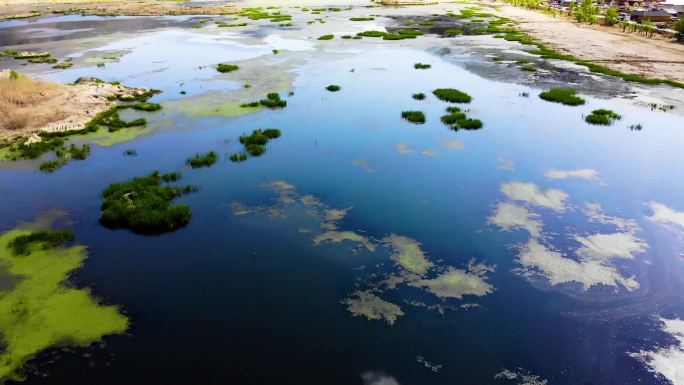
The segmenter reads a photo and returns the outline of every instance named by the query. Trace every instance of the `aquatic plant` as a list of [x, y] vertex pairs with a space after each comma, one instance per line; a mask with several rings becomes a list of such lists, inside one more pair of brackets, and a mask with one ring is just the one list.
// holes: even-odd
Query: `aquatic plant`
[[421, 111], [404, 111], [400, 114], [402, 118], [407, 120], [410, 122], [418, 124], [422, 124], [426, 122], [425, 114]]
[[642, 124], [638, 123], [639, 124], [634, 124], [629, 126], [630, 130], [635, 131], [641, 131], [643, 127]]
[[128, 149], [123, 152], [124, 156], [137, 156], [137, 150], [133, 149]]
[[0, 331], [3, 341], [3, 347], [0, 351], [0, 384], [9, 381], [20, 381], [25, 378], [22, 370], [26, 362], [45, 349], [69, 345], [86, 347], [107, 334], [122, 333], [128, 328], [128, 321], [115, 306], [103, 306], [95, 299], [87, 288], [78, 289], [69, 282], [69, 276], [82, 265], [86, 257], [86, 248], [82, 246], [62, 247], [74, 237], [69, 230], [37, 230], [15, 229], [0, 235], [0, 265], [4, 266], [11, 282], [16, 280], [16, 284], [4, 288], [0, 300]]
[[45, 250], [59, 246], [74, 239], [74, 235], [72, 231], [65, 229], [61, 229], [57, 230], [47, 230], [35, 231], [28, 234], [17, 236], [7, 243], [7, 246], [14, 256], [22, 256], [29, 255], [32, 247], [34, 249], [36, 245], [40, 249]]
[[235, 153], [230, 155], [229, 157], [230, 161], [235, 162], [241, 162], [247, 160], [247, 154], [243, 152], [244, 153]]
[[415, 69], [427, 69], [431, 68], [431, 65], [429, 64], [419, 63], [415, 63], [414, 66]]
[[318, 38], [318, 40], [332, 40], [334, 37], [334, 35], [330, 34], [326, 34], [328, 35], [323, 35]]
[[260, 106], [260, 105], [259, 101], [252, 101], [254, 102], [243, 103], [239, 106], [242, 108], [255, 108]]
[[[117, 99], [124, 102], [145, 102], [153, 96], [161, 92], [160, 90], [154, 89], [150, 89], [143, 92], [137, 94], [129, 95], [120, 95]], [[75, 82], [78, 83], [80, 79]]]
[[39, 165], [39, 170], [45, 172], [50, 173], [54, 172], [60, 168], [68, 163], [68, 161], [63, 159], [58, 159], [60, 160], [56, 160], [48, 161], [44, 162]]
[[138, 103], [133, 105], [132, 106], [133, 109], [145, 111], [150, 112], [157, 111], [161, 109], [161, 105], [157, 103], [153, 103], [143, 102], [142, 103]]
[[412, 98], [416, 100], [424, 100], [426, 97], [427, 96], [423, 93], [416, 93], [412, 95]]
[[197, 153], [186, 161], [186, 164], [190, 165], [193, 169], [197, 168], [208, 167], [212, 166], [217, 160], [217, 155], [213, 150], [205, 154], [201, 154]]
[[[195, 190], [190, 186], [177, 186], [161, 185], [166, 176], [156, 171], [145, 177], [137, 177], [125, 182], [112, 184], [104, 190], [101, 208], [100, 223], [109, 228], [127, 228], [134, 232], [151, 234], [172, 231], [186, 225], [191, 217], [191, 209], [185, 204], [172, 205], [171, 200]], [[177, 174], [171, 174], [174, 180], [177, 179]]]
[[595, 125], [610, 125], [616, 120], [622, 119], [620, 115], [610, 110], [606, 109], [598, 109], [594, 110], [590, 114], [585, 117], [585, 122]]
[[479, 129], [483, 127], [483, 123], [478, 119], [474, 119], [468, 118], [466, 113], [460, 110], [460, 108], [451, 106], [446, 109], [448, 114], [442, 116], [441, 121], [452, 129], [456, 131], [460, 129], [469, 130], [474, 130]]
[[330, 85], [326, 87], [326, 91], [327, 90], [331, 92], [336, 92], [340, 90], [342, 88], [338, 85]]
[[74, 63], [70, 61], [65, 61], [67, 62], [60, 63], [53, 66], [52, 67], [52, 68], [57, 69], [66, 69], [71, 67], [75, 64]]
[[539, 97], [544, 100], [556, 103], [560, 103], [565, 105], [576, 106], [581, 105], [585, 103], [584, 99], [576, 95], [576, 90], [569, 88], [551, 88], [550, 90], [540, 93]]
[[535, 72], [538, 70], [532, 65], [525, 65], [520, 68], [522, 71], [529, 72]]
[[373, 17], [353, 17], [348, 20], [353, 21], [371, 21], [376, 19]]
[[241, 68], [237, 65], [233, 64], [219, 63], [216, 68], [217, 72], [223, 73], [235, 71]]
[[232, 23], [234, 24], [226, 23], [218, 23], [217, 26], [222, 28], [241, 27], [247, 26], [247, 23]]
[[287, 103], [285, 100], [281, 100], [281, 99], [278, 93], [268, 93], [265, 99], [263, 99], [259, 100], [259, 103], [263, 106], [270, 108], [282, 108], [286, 107]]
[[29, 143], [23, 142], [16, 144], [10, 147], [10, 158], [14, 160], [23, 159], [35, 159], [48, 152], [63, 148], [64, 144], [64, 140], [60, 138], [47, 138], [49, 139], [44, 139], [38, 142]]
[[[254, 130], [251, 134], [240, 136], [239, 141], [244, 147], [247, 153], [252, 156], [260, 156], [266, 151], [265, 146], [269, 140], [280, 137], [281, 133], [279, 129], [271, 128], [261, 129]], [[240, 161], [240, 154], [232, 154], [236, 155], [236, 159]]]
[[444, 36], [447, 37], [455, 37], [463, 34], [465, 32], [461, 29], [457, 29], [451, 28], [453, 29], [446, 29], [444, 32]]
[[472, 97], [464, 92], [456, 89], [448, 88], [441, 88], [433, 91], [433, 93], [438, 99], [449, 102], [454, 103], [469, 103], [472, 101]]
[[77, 160], [83, 160], [87, 158], [90, 154], [90, 146], [87, 144], [83, 144], [80, 148], [76, 146], [72, 143], [69, 148], [68, 152], [71, 158]]

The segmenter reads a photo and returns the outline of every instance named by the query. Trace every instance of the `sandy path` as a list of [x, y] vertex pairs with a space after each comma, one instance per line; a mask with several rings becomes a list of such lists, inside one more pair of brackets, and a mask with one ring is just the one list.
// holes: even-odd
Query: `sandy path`
[[624, 33], [617, 27], [612, 28], [595, 25], [580, 25], [564, 19], [552, 17], [542, 13], [506, 5], [500, 8], [500, 12], [505, 16], [518, 21], [519, 27], [550, 46], [560, 51], [568, 53], [583, 59], [597, 62], [620, 71], [648, 76], [675, 80], [684, 82], [684, 45], [673, 41], [658, 37], [650, 38], [642, 37], [635, 33]]

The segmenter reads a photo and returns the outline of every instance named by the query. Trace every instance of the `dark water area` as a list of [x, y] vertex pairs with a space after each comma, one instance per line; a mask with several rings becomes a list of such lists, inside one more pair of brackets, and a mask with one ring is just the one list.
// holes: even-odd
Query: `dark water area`
[[[53, 174], [7, 169], [0, 170], [0, 229], [6, 230], [47, 210], [59, 208], [70, 214], [77, 243], [88, 245], [89, 260], [70, 280], [110, 304], [118, 304], [132, 322], [126, 335], [105, 337], [103, 344], [86, 349], [51, 349], [30, 362], [26, 384], [271, 384], [476, 384], [507, 383], [493, 377], [504, 369], [533, 373], [553, 384], [666, 384], [631, 354], [677, 342], [660, 328], [659, 317], [672, 319], [684, 316], [681, 228], [651, 221], [650, 201], [682, 211], [683, 181], [681, 114], [658, 111], [623, 99], [600, 99], [586, 94], [584, 107], [567, 107], [538, 99], [539, 90], [516, 82], [497, 81], [468, 71], [459, 57], [434, 55], [435, 47], [460, 43], [428, 37], [409, 43], [348, 42], [330, 49], [290, 43], [280, 56], [294, 59], [286, 68], [296, 79], [290, 86], [277, 89], [288, 102], [287, 108], [231, 117], [189, 115], [178, 106], [209, 90], [229, 94], [241, 86], [203, 66], [259, 58], [276, 46], [273, 40], [249, 43], [241, 32], [227, 37], [183, 29], [187, 21], [171, 18], [90, 18], [84, 21], [60, 20], [57, 29], [156, 29], [160, 31], [103, 44], [102, 50], [130, 50], [105, 70], [83, 65], [63, 71], [37, 70], [35, 75], [59, 81], [101, 73], [103, 79], [164, 90], [150, 101], [163, 102], [164, 110], [151, 114], [128, 111], [131, 117], [145, 116], [153, 132], [124, 143], [94, 147], [88, 160], [71, 163]], [[352, 242], [312, 244], [317, 221], [300, 208], [285, 205], [285, 217], [257, 214], [235, 215], [234, 201], [251, 207], [279, 205], [277, 191], [259, 186], [277, 180], [293, 184], [299, 197], [310, 193], [330, 208], [352, 208], [338, 226], [380, 240], [394, 233], [416, 240], [429, 259], [442, 268], [464, 269], [471, 260], [497, 266], [485, 276], [494, 289], [488, 295], [441, 299], [426, 290], [407, 285], [377, 294], [405, 312], [393, 325], [352, 315], [341, 301], [379, 276], [400, 270], [384, 246], [371, 253]], [[513, 182], [532, 183], [543, 189], [560, 189], [568, 195], [563, 211], [516, 200], [536, 214], [544, 229], [539, 241], [572, 257], [579, 246], [576, 236], [616, 232], [615, 226], [586, 219], [584, 203], [599, 202], [607, 214], [634, 220], [638, 229], [632, 234], [648, 245], [632, 258], [612, 259], [604, 265], [639, 283], [634, 291], [621, 284], [582, 286], [582, 276], [552, 285], [551, 274], [521, 272], [519, 249], [531, 236], [519, 227], [505, 232], [489, 220], [500, 202], [508, 202], [502, 186]], [[198, 191], [175, 200], [190, 205], [193, 215], [188, 227], [154, 237], [106, 229], [98, 223], [101, 193], [108, 184], [157, 171], [182, 173], [182, 183], [200, 187]], [[451, 131], [439, 120], [448, 104], [431, 96], [432, 89], [455, 87], [473, 95], [468, 114], [485, 122], [482, 131]], [[256, 128], [279, 127], [283, 136], [268, 143], [266, 154], [236, 165], [226, 157], [242, 148], [237, 137]], [[94, 33], [87, 31], [32, 40], [25, 23], [0, 34], [0, 46], [58, 40]], [[582, 116], [597, 108], [612, 108], [623, 118], [610, 127], [586, 125]], [[220, 156], [212, 168], [194, 170], [185, 164], [187, 157], [212, 150]], [[555, 179], [545, 176], [548, 171], [586, 169], [596, 169], [600, 177]], [[400, 112], [411, 109], [425, 111], [428, 123], [416, 126], [401, 119]], [[195, 83], [187, 97], [178, 95], [179, 82]], [[407, 301], [451, 307], [442, 313]], [[276, 71], [287, 59], [277, 59], [263, 71]], [[432, 63], [431, 70], [415, 71], [414, 62]], [[417, 361], [419, 356], [441, 368], [435, 372]], [[415, 101], [410, 96], [419, 91], [429, 95], [426, 101]], [[341, 92], [326, 92], [328, 84], [340, 84]], [[136, 158], [121, 155], [129, 147], [138, 151]], [[642, 131], [630, 131], [628, 125], [643, 122]]]

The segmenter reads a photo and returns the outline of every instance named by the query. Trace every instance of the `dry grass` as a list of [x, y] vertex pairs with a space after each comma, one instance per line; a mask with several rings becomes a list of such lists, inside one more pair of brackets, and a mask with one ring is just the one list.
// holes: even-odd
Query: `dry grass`
[[62, 90], [63, 85], [34, 80], [22, 75], [17, 78], [0, 77], [0, 139], [22, 134], [28, 130], [34, 130], [52, 122], [62, 120], [67, 117], [67, 112], [63, 110], [59, 104], [52, 103], [50, 107], [45, 106], [46, 102], [56, 97]]

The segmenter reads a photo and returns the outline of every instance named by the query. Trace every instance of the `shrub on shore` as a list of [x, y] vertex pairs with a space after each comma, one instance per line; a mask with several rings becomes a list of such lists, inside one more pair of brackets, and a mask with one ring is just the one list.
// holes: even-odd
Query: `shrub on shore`
[[112, 184], [104, 190], [101, 208], [100, 223], [109, 228], [127, 228], [136, 233], [151, 234], [156, 234], [175, 230], [187, 224], [191, 217], [191, 209], [185, 204], [172, 205], [171, 201], [180, 196], [195, 191], [192, 186], [177, 186], [161, 185], [165, 181], [173, 181], [178, 179], [178, 174], [162, 174], [157, 171], [145, 177], [137, 177], [125, 182]]
[[560, 103], [566, 105], [575, 106], [582, 105], [586, 102], [584, 99], [576, 95], [576, 90], [569, 88], [551, 88], [550, 90], [540, 93], [538, 96], [544, 100], [556, 103]]

